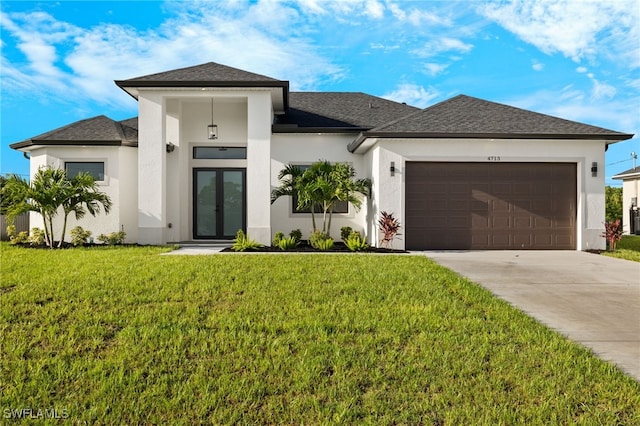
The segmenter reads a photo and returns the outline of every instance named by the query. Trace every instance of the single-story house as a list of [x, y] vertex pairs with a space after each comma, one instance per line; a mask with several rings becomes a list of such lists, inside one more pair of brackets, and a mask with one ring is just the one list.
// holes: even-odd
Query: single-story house
[[[463, 95], [455, 97], [423, 109], [362, 93], [290, 92], [288, 82], [214, 63], [205, 64], [114, 82], [138, 101], [138, 117], [118, 122], [99, 115], [11, 145], [30, 156], [30, 173], [45, 165], [64, 167], [70, 174], [83, 170], [93, 173], [114, 204], [109, 216], [85, 217], [80, 225], [96, 234], [124, 230], [130, 243], [157, 244], [231, 239], [240, 228], [256, 241], [269, 245], [274, 233], [300, 229], [306, 237], [311, 229], [310, 213], [297, 212], [289, 196], [270, 204], [270, 191], [279, 185], [278, 172], [289, 163], [305, 166], [321, 159], [352, 164], [360, 177], [371, 178], [373, 188], [359, 212], [349, 207], [334, 214], [332, 230], [336, 239], [343, 225], [362, 231], [374, 245], [380, 238], [376, 223], [381, 211], [391, 212], [402, 224], [401, 236], [393, 242], [396, 249], [604, 249], [604, 157], [608, 145], [634, 136]], [[37, 226], [38, 218], [34, 215], [31, 226]]]
[[635, 167], [613, 176], [613, 179], [623, 180], [623, 220], [622, 218], [624, 234], [640, 234], [640, 208], [638, 202], [640, 198], [640, 167]]

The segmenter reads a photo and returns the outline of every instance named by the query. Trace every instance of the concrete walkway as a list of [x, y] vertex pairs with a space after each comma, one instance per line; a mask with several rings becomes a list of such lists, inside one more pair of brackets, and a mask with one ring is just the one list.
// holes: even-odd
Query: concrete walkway
[[481, 285], [503, 299], [551, 328], [593, 350], [600, 358], [614, 363], [627, 373], [640, 381], [640, 263], [622, 260], [579, 251], [427, 251], [425, 256]]

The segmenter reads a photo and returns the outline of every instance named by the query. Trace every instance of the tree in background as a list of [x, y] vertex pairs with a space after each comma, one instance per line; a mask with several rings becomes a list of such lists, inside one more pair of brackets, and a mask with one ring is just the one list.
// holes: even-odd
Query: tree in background
[[606, 222], [613, 222], [616, 220], [622, 220], [623, 216], [623, 212], [622, 211], [623, 205], [622, 188], [618, 188], [609, 186], [605, 186], [605, 208], [606, 206], [605, 218]]

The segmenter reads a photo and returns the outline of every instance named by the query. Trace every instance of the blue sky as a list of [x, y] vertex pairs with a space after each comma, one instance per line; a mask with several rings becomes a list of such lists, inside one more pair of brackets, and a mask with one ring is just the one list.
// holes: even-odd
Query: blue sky
[[[423, 108], [461, 93], [628, 133], [640, 134], [640, 4], [637, 0], [503, 1], [388, 1], [384, 0], [206, 1], [4, 1], [0, 2], [1, 52], [1, 146], [0, 173], [28, 174], [28, 161], [7, 146], [78, 120], [103, 114], [117, 120], [137, 116], [137, 102], [112, 82], [118, 80], [212, 61], [289, 81], [293, 91], [361, 91]], [[640, 153], [639, 137], [612, 145], [606, 155], [606, 184], [621, 186], [609, 177], [633, 166], [631, 152]]]

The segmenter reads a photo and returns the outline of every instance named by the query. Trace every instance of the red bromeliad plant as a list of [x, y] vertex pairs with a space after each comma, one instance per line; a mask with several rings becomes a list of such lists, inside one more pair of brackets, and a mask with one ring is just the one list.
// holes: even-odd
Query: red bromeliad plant
[[617, 243], [622, 237], [623, 229], [620, 219], [615, 219], [617, 220], [606, 222], [604, 223], [605, 227], [605, 231], [603, 235], [606, 239], [609, 245], [609, 251], [615, 251]]
[[387, 213], [385, 210], [380, 213], [381, 216], [378, 221], [379, 230], [382, 234], [382, 237], [380, 241], [380, 247], [389, 247], [392, 241], [397, 235], [402, 235], [398, 233], [401, 226], [399, 221], [393, 216], [393, 213]]

